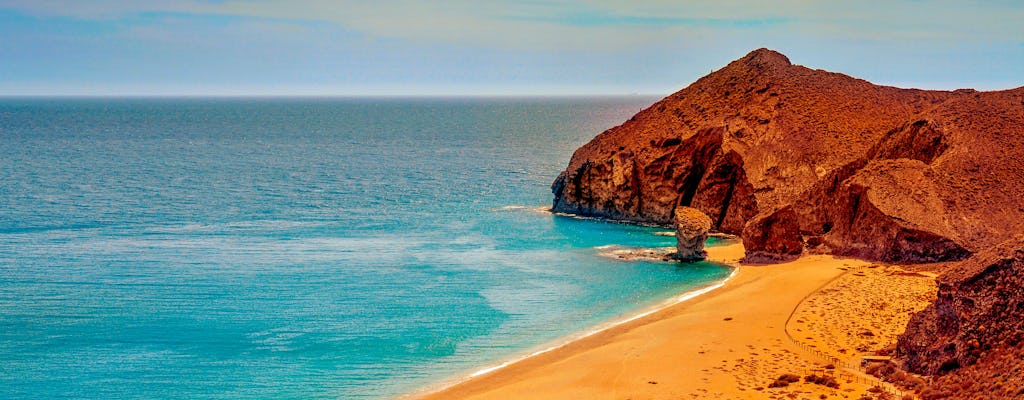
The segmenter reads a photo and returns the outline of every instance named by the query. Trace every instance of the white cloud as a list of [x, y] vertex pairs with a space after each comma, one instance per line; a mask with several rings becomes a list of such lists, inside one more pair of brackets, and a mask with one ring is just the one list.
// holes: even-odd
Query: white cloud
[[500, 1], [451, 0], [447, 1], [395, 0], [362, 1], [292, 0], [161, 1], [150, 0], [63, 1], [59, 0], [0, 0], [0, 7], [17, 9], [41, 15], [107, 19], [148, 12], [207, 14], [332, 23], [369, 36], [425, 42], [530, 50], [616, 50], [667, 43], [682, 46], [700, 41], [713, 41], [721, 35], [749, 34], [752, 38], [762, 34], [806, 35], [829, 38], [861, 40], [999, 40], [1019, 42], [1024, 35], [1024, 3], [998, 2], [967, 4], [950, 0], [833, 2], [804, 0], [762, 1], [689, 1], [665, 0], [631, 1], [624, 0]]
[[0, 0], [0, 9], [13, 9], [40, 16], [53, 16], [83, 19], [116, 19], [127, 15], [150, 12], [173, 12], [192, 13], [200, 10], [207, 5], [200, 2], [191, 1], [129, 0], [72, 1], [64, 0]]
[[532, 3], [517, 3], [497, 5], [487, 2], [449, 1], [440, 6], [418, 1], [348, 2], [341, 4], [329, 1], [310, 1], [297, 5], [289, 1], [270, 0], [261, 2], [241, 1], [226, 2], [220, 9], [229, 14], [274, 18], [327, 21], [339, 24], [347, 29], [379, 37], [423, 41], [535, 50], [579, 49], [583, 50], [618, 49], [626, 48], [667, 36], [679, 38], [697, 38], [701, 33], [701, 29], [690, 27], [584, 26], [560, 24], [557, 20], [525, 18], [552, 12], [556, 7], [542, 6]]

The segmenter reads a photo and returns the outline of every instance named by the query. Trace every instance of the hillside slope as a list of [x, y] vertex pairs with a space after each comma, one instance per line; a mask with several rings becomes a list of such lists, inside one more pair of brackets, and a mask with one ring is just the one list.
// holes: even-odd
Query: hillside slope
[[[879, 86], [845, 75], [793, 65], [783, 54], [761, 48], [652, 105], [619, 126], [607, 130], [576, 151], [565, 171], [553, 182], [553, 211], [645, 223], [670, 224], [677, 206], [695, 207], [711, 217], [715, 231], [742, 235], [749, 249], [784, 249], [791, 254], [772, 254], [772, 250], [752, 252], [747, 258], [756, 261], [792, 257], [793, 246], [774, 246], [764, 240], [795, 242], [816, 251], [884, 261], [921, 262], [960, 260], [1024, 231], [1024, 125], [1024, 88], [997, 92], [957, 91], [930, 91]], [[761, 231], [779, 223], [797, 226], [784, 235]]]

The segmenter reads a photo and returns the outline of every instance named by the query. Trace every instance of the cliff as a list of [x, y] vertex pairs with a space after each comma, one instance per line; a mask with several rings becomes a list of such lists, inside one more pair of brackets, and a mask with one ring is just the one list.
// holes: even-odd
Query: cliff
[[879, 86], [845, 75], [793, 65], [785, 55], [761, 48], [650, 106], [619, 126], [607, 130], [576, 151], [565, 171], [553, 182], [554, 211], [644, 223], [671, 225], [676, 207], [694, 207], [711, 217], [713, 230], [742, 236], [747, 247], [757, 249], [754, 260], [787, 259], [807, 249], [883, 261], [920, 262], [960, 260], [1024, 231], [1024, 146], [1024, 88], [997, 92], [957, 91], [930, 91]]
[[998, 398], [1024, 398], [1024, 236], [1017, 236], [999, 245], [981, 252], [968, 260], [953, 266], [938, 279], [938, 299], [923, 311], [914, 315], [909, 322], [905, 333], [899, 337], [897, 349], [907, 368], [916, 373], [934, 375], [930, 388], [922, 393], [922, 398], [972, 398], [991, 396]]

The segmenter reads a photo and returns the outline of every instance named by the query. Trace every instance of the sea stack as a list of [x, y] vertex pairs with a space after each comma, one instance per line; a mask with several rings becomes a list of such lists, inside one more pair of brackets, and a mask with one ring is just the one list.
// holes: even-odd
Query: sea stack
[[677, 260], [690, 262], [704, 260], [707, 255], [704, 249], [704, 244], [707, 239], [712, 223], [711, 218], [699, 210], [689, 207], [679, 207], [675, 209], [674, 218], [676, 226], [677, 252], [671, 256]]

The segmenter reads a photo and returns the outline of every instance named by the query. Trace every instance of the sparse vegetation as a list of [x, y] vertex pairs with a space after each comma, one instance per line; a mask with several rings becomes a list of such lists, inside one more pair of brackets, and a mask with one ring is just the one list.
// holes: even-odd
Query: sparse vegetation
[[989, 398], [1024, 399], [1024, 343], [1018, 343], [1016, 347], [1010, 348], [999, 348], [991, 350], [980, 359], [978, 363], [958, 369], [946, 374], [934, 376], [931, 381], [918, 393], [921, 400], [954, 399]]
[[887, 392], [882, 388], [878, 386], [874, 386], [867, 391], [867, 393], [863, 393], [858, 400], [895, 400], [896, 398], [892, 393]]
[[800, 377], [798, 375], [792, 374], [787, 373], [780, 376], [775, 381], [768, 385], [769, 388], [776, 388], [789, 386], [791, 383], [795, 383], [800, 381]]
[[892, 384], [904, 390], [915, 391], [920, 391], [925, 387], [926, 383], [923, 379], [915, 375], [902, 370], [898, 366], [891, 362], [875, 363], [868, 365], [865, 371], [868, 374], [874, 376]]
[[838, 388], [839, 384], [837, 380], [833, 376], [823, 375], [811, 374], [804, 377], [804, 381], [806, 382], [824, 386], [831, 388]]

